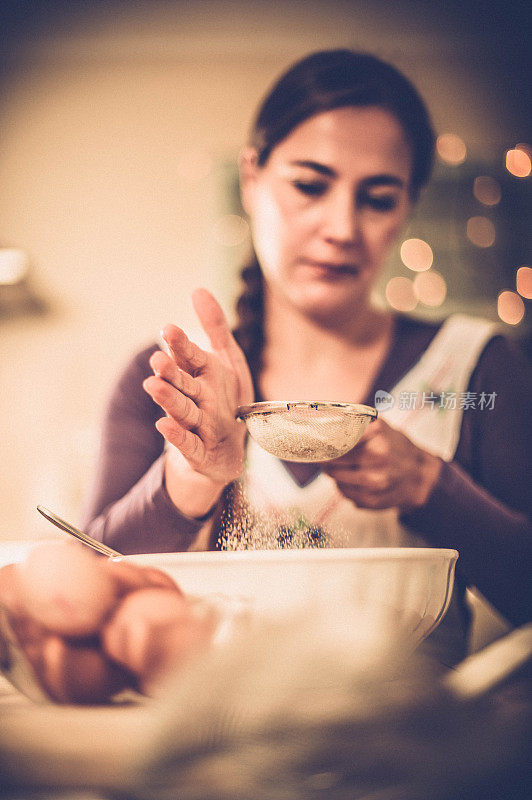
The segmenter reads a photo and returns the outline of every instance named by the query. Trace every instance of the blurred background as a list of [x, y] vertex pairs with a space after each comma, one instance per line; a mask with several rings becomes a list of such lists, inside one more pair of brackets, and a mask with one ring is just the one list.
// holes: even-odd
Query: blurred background
[[315, 49], [344, 46], [371, 51], [398, 66], [415, 82], [430, 107], [439, 139], [435, 178], [391, 259], [379, 289], [384, 301], [399, 309], [431, 317], [462, 309], [500, 320], [502, 328], [525, 345], [531, 317], [530, 151], [530, 4], [481, 1], [299, 0], [260, 2], [201, 0], [194, 2], [5, 2], [0, 10], [0, 410], [2, 417], [0, 473], [1, 503], [0, 540], [51, 536], [51, 530], [34, 509], [41, 502], [77, 525], [97, 450], [101, 415], [111, 387], [133, 351], [153, 341], [165, 321], [196, 327], [188, 296], [200, 284], [214, 290], [229, 314], [238, 288], [238, 270], [249, 247], [247, 223], [241, 216], [236, 187], [236, 161], [255, 108], [270, 84], [289, 63]]

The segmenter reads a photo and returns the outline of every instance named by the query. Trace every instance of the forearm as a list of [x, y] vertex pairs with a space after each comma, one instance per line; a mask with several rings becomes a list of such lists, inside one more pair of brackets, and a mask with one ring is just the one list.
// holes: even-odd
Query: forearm
[[191, 548], [204, 524], [204, 520], [193, 519], [178, 510], [167, 493], [164, 480], [165, 456], [161, 455], [150, 468], [131, 488], [124, 496], [107, 506], [95, 517], [88, 516], [83, 522], [84, 530], [92, 536], [124, 554], [152, 552], [168, 552], [185, 551]]
[[532, 615], [532, 600], [529, 587], [532, 563], [532, 527], [527, 517], [503, 504], [476, 483], [456, 462], [444, 463], [434, 489], [423, 507], [402, 516], [402, 522], [438, 547], [452, 547], [460, 552], [459, 566], [468, 582], [476, 586], [497, 609], [516, 625], [529, 621]]

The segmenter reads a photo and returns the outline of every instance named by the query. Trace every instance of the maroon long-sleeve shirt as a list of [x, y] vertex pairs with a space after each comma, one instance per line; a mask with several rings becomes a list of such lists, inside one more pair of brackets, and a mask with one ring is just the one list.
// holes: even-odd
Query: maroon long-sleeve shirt
[[[458, 549], [460, 556], [458, 578], [476, 587], [515, 625], [531, 619], [532, 532], [530, 506], [532, 431], [530, 416], [532, 382], [528, 363], [521, 352], [501, 335], [489, 340], [479, 359], [468, 386], [469, 392], [496, 394], [492, 410], [476, 408], [464, 410], [459, 442], [453, 461], [444, 463], [438, 482], [425, 506], [403, 517], [404, 522], [434, 546]], [[190, 548], [203, 522], [183, 516], [170, 500], [164, 485], [164, 440], [153, 425], [163, 412], [142, 389], [142, 381], [151, 374], [149, 358], [158, 346], [154, 344], [139, 352], [125, 369], [112, 394], [106, 412], [95, 482], [83, 522], [85, 531], [123, 553], [184, 551]], [[390, 391], [418, 360], [440, 327], [439, 325], [399, 316], [394, 343], [364, 402], [372, 406], [376, 389]], [[287, 464], [295, 480], [306, 482], [319, 467], [305, 464]]]

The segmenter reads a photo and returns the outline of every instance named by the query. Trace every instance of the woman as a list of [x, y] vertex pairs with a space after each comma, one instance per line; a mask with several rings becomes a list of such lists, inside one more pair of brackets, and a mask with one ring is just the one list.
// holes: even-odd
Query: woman
[[[84, 523], [86, 531], [124, 553], [216, 548], [221, 533], [234, 546], [245, 520], [275, 519], [281, 542], [305, 519], [307, 529], [328, 543], [370, 546], [424, 544], [460, 550], [457, 599], [439, 630], [444, 662], [456, 662], [463, 654], [468, 615], [462, 602], [464, 583], [474, 584], [516, 625], [530, 617], [530, 600], [526, 594], [531, 542], [527, 491], [528, 457], [526, 414], [522, 398], [529, 397], [524, 366], [510, 345], [487, 322], [460, 317], [438, 324], [421, 322], [378, 309], [371, 303], [371, 290], [431, 171], [434, 137], [424, 104], [411, 84], [392, 67], [371, 56], [338, 49], [314, 54], [297, 63], [278, 81], [260, 108], [249, 143], [240, 160], [242, 201], [251, 223], [254, 257], [242, 274], [244, 289], [238, 303], [238, 321], [233, 338], [218, 303], [204, 289], [195, 292], [192, 300], [213, 352], [202, 351], [174, 324], [164, 327], [167, 354], [154, 345], [140, 353], [127, 368], [114, 393], [107, 414], [97, 481]], [[390, 393], [395, 402], [367, 431], [361, 443], [345, 457], [322, 466], [283, 463], [269, 457], [246, 438], [245, 426], [235, 419], [237, 406], [258, 399], [320, 399], [374, 404], [378, 390]], [[483, 397], [481, 408], [461, 408], [460, 398]], [[244, 543], [255, 547], [262, 534], [252, 529]], [[422, 398], [422, 407], [411, 409], [406, 401], [414, 394]], [[237, 523], [223, 526], [224, 513]], [[238, 497], [234, 486], [243, 487], [244, 500]]]

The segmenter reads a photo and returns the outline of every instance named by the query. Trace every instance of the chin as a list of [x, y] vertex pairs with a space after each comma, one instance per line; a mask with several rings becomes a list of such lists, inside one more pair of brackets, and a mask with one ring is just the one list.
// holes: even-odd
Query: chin
[[311, 290], [300, 293], [298, 297], [294, 299], [294, 304], [302, 314], [316, 321], [323, 323], [335, 324], [347, 318], [352, 317], [362, 300], [361, 296], [350, 295], [349, 297], [328, 291]]

